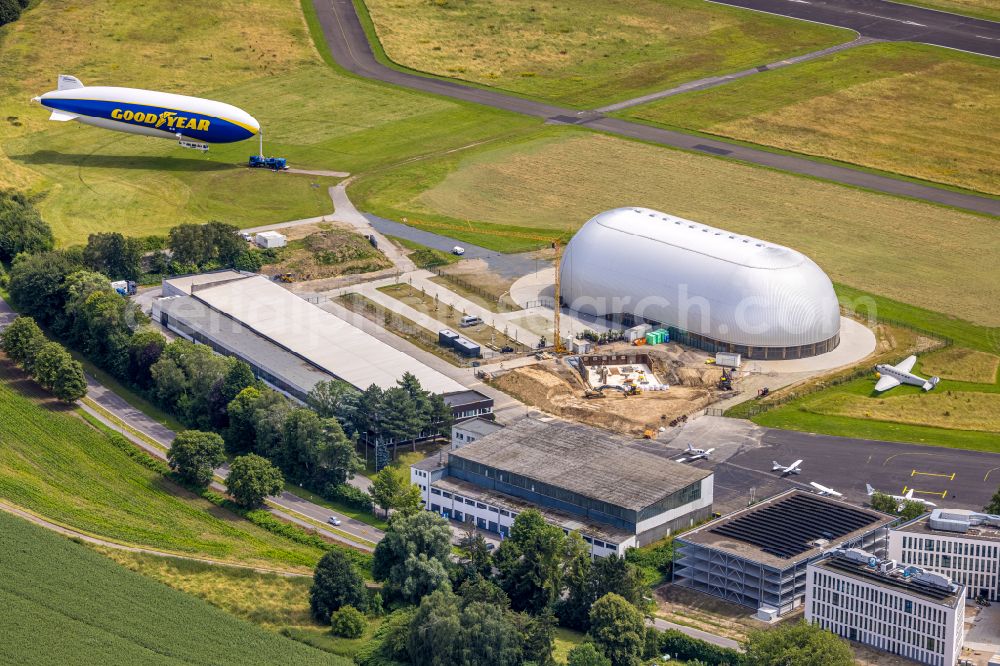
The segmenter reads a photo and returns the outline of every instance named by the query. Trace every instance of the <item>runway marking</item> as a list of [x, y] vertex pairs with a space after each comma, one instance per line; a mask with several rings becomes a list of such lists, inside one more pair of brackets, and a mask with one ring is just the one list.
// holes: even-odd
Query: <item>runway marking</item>
[[989, 476], [992, 472], [997, 470], [1000, 469], [1000, 467], [995, 467], [991, 469], [990, 469], [985, 475], [983, 479], [984, 483], [987, 480]]
[[856, 11], [852, 13], [854, 13], [891, 21], [897, 22], [918, 27], [928, 27], [924, 24], [921, 24], [913, 21], [898, 19], [865, 12]]
[[808, 1], [810, 0], [788, 0], [791, 2], [795, 2], [801, 4], [810, 4], [812, 3]]
[[905, 451], [889, 456], [883, 461], [882, 466], [885, 466], [892, 460], [896, 457], [906, 455], [925, 455], [930, 456], [939, 455], [939, 453], [923, 452], [917, 452]]
[[[946, 498], [947, 494], [947, 490], [943, 491], [926, 491], [913, 489], [909, 489], [915, 494], [939, 495], [942, 499]], [[902, 494], [905, 495], [908, 490], [907, 486], [904, 486]]]
[[915, 470], [912, 470], [911, 477], [918, 475], [934, 476], [947, 478], [950, 480], [954, 480], [956, 474], [954, 473], [950, 474], [919, 472]]

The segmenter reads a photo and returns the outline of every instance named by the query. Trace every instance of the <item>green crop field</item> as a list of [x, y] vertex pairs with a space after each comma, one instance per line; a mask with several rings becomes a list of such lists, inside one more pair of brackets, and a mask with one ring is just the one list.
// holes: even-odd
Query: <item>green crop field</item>
[[679, 95], [621, 112], [636, 119], [763, 144], [993, 194], [1000, 194], [1000, 164], [988, 138], [1000, 135], [1000, 85], [1000, 60], [920, 44], [882, 43], [846, 50], [821, 59], [752, 76], [711, 89]]
[[[46, 110], [28, 100], [54, 88], [58, 73], [71, 73], [89, 85], [117, 85], [197, 95], [233, 103], [254, 115], [263, 125], [266, 153], [286, 156], [293, 167], [353, 172], [462, 146], [537, 125], [539, 121], [408, 92], [342, 75], [325, 63], [315, 48], [299, 4], [291, 0], [254, 0], [251, 7], [235, 0], [208, 3], [102, 0], [81, 3], [47, 0], [27, 11], [19, 21], [0, 29], [0, 187], [18, 187], [40, 196], [39, 207], [62, 245], [81, 242], [93, 231], [119, 231], [132, 234], [159, 233], [180, 222], [220, 219], [243, 227], [320, 215], [333, 210], [326, 191], [333, 178], [252, 170], [240, 166], [257, 150], [256, 140], [213, 146], [206, 156], [167, 140], [125, 135], [78, 124], [49, 122]], [[80, 26], [87, 26], [85, 42], [81, 42]]]
[[[1000, 301], [1000, 244], [996, 243], [996, 220], [931, 205], [865, 192], [819, 181], [565, 127], [555, 127], [519, 139], [401, 167], [360, 179], [348, 189], [360, 209], [434, 230], [433, 224], [448, 225], [442, 233], [502, 251], [533, 249], [538, 241], [495, 235], [495, 231], [523, 231], [566, 238], [593, 215], [622, 204], [648, 206], [700, 222], [788, 245], [810, 256], [839, 284], [872, 291], [901, 303], [911, 303], [985, 327], [1000, 325], [1000, 309], [988, 305]], [[919, 263], [919, 278], [914, 275], [914, 261]]]
[[215, 664], [222, 663], [265, 664], [285, 663], [306, 664], [350, 664], [346, 661], [282, 637], [236, 618], [197, 599], [128, 570], [85, 547], [8, 514], [0, 512], [0, 606], [3, 610], [3, 639], [0, 643], [0, 663], [21, 665], [44, 664]]
[[385, 56], [402, 66], [581, 108], [625, 99], [706, 76], [739, 70], [852, 40], [854, 32], [693, 0], [563, 0], [546, 4], [527, 0], [435, 0], [364, 0]]
[[259, 528], [240, 517], [187, 492], [158, 473], [145, 468], [69, 409], [46, 398], [5, 360], [0, 360], [0, 498], [63, 525], [117, 542], [224, 560], [302, 568], [314, 566], [322, 552], [290, 541]]

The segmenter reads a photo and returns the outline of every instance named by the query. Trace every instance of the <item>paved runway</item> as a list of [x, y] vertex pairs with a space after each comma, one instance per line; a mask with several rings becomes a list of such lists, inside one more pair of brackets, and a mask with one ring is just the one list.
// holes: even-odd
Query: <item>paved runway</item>
[[710, 0], [715, 3], [745, 8], [852, 29], [864, 36], [891, 41], [910, 41], [945, 47], [993, 57], [1000, 57], [1000, 23], [883, 0]]
[[[518, 97], [494, 90], [478, 88], [454, 81], [399, 71], [383, 65], [376, 60], [351, 0], [312, 0], [329, 50], [339, 66], [361, 77], [545, 119], [551, 123], [571, 124], [617, 135], [818, 178], [879, 192], [908, 197], [994, 215], [1000, 215], [1000, 200], [952, 191], [827, 163], [659, 128], [615, 118], [607, 118], [596, 112], [570, 109]], [[949, 30], [975, 38], [972, 29], [952, 26]], [[789, 6], [814, 0], [759, 0], [763, 2], [785, 2]], [[879, 11], [898, 11], [893, 8], [905, 6], [881, 2]], [[858, 0], [835, 0], [845, 3]], [[995, 26], [991, 22], [977, 22]]]
[[[1000, 454], [900, 443], [837, 437], [759, 427], [746, 421], [716, 417], [702, 417], [692, 422], [669, 442], [644, 442], [640, 448], [676, 458], [689, 442], [697, 448], [717, 448], [709, 461], [697, 461], [694, 465], [715, 471], [716, 512], [724, 513], [745, 506], [749, 500], [752, 487], [756, 498], [761, 499], [793, 486], [812, 491], [809, 482], [815, 482], [841, 492], [848, 501], [862, 505], [867, 499], [866, 484], [888, 494], [901, 495], [912, 487], [916, 496], [935, 503], [940, 507], [981, 510], [1000, 486]], [[771, 469], [773, 460], [785, 465], [801, 459], [801, 474], [783, 477]]]

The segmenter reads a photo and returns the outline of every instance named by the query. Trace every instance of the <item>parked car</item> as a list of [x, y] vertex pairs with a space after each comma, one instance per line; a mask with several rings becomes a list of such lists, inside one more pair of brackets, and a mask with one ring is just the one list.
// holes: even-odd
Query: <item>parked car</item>
[[340, 526], [341, 524], [341, 520], [335, 516], [332, 516], [328, 518], [327, 522], [332, 525], [336, 526]]

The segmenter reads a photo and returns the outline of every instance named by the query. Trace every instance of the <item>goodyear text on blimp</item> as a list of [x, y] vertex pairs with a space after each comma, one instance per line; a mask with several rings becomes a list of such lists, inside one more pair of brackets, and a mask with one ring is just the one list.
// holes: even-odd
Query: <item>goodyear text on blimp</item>
[[191, 129], [201, 131], [208, 131], [211, 121], [207, 119], [200, 119], [184, 116], [178, 116], [174, 111], [164, 111], [159, 114], [128, 110], [117, 108], [111, 112], [111, 118], [116, 120], [129, 121], [153, 125], [158, 129], [165, 124], [170, 129]]

